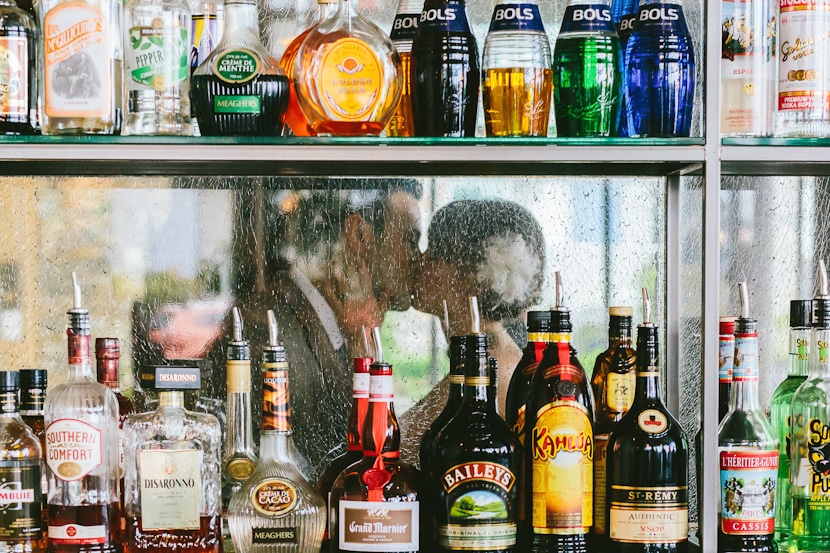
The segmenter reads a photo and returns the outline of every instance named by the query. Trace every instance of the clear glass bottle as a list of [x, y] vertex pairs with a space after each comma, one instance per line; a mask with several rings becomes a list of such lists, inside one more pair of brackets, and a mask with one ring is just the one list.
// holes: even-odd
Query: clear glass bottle
[[295, 69], [295, 84], [300, 105], [312, 129], [319, 135], [348, 136], [377, 136], [383, 131], [398, 105], [403, 85], [403, 78], [400, 58], [388, 35], [358, 12], [358, 0], [340, 0], [339, 7], [334, 17], [321, 22], [312, 30], [299, 48]]
[[606, 450], [611, 432], [623, 418], [634, 402], [637, 379], [635, 368], [636, 353], [632, 345], [632, 327], [633, 309], [629, 307], [609, 307], [609, 347], [596, 358], [591, 381], [592, 390], [596, 403], [596, 416], [594, 428], [594, 532], [595, 546], [606, 547], [607, 524], [606, 519]]
[[46, 462], [48, 469], [48, 549], [50, 553], [115, 553], [120, 551], [119, 451], [117, 447], [119, 432], [117, 399], [112, 391], [96, 381], [91, 362], [89, 312], [82, 307], [81, 289], [76, 275], [73, 271], [74, 308], [69, 311], [68, 339], [69, 369], [66, 381], [54, 387], [47, 395], [44, 408], [46, 431]]
[[45, 553], [46, 541], [43, 531], [41, 474], [42, 452], [40, 441], [31, 429], [22, 421], [18, 409], [19, 372], [13, 371], [0, 371], [0, 553]]
[[723, 136], [763, 137], [772, 135], [774, 129], [776, 106], [776, 76], [778, 68], [776, 40], [778, 7], [778, 0], [727, 0], [722, 2], [721, 110], [721, 132]]
[[269, 345], [264, 348], [262, 368], [263, 386], [263, 402], [260, 445], [260, 460], [255, 470], [238, 492], [234, 494], [229, 507], [229, 525], [235, 548], [239, 553], [319, 553], [326, 519], [324, 500], [298, 469], [294, 453], [293, 430], [291, 422], [288, 370], [285, 348], [277, 342], [277, 323], [273, 312], [269, 310]]
[[122, 135], [191, 135], [190, 90], [190, 70], [189, 59], [191, 20], [190, 7], [186, 0], [128, 0], [124, 9], [125, 82], [124, 121], [122, 128]]
[[145, 370], [144, 382], [150, 381], [158, 394], [158, 406], [155, 411], [133, 415], [127, 419], [125, 438], [125, 506], [127, 522], [127, 552], [134, 553], [165, 549], [174, 549], [183, 553], [219, 553], [221, 549], [221, 470], [220, 466], [221, 444], [221, 427], [215, 416], [186, 410], [183, 391], [200, 389], [200, 371], [198, 367], [155, 366]]
[[518, 2], [511, 0], [500, 0], [495, 6], [488, 33], [484, 43], [482, 63], [483, 85], [483, 109], [487, 136], [547, 136], [553, 89], [553, 79], [551, 47], [536, 0], [525, 0]]
[[317, 22], [294, 38], [288, 46], [280, 59], [280, 64], [286, 74], [289, 81], [290, 96], [286, 112], [285, 121], [295, 136], [301, 137], [306, 136], [314, 136], [318, 134], [311, 128], [298, 100], [294, 79], [297, 54], [301, 45], [310, 32], [321, 22], [333, 17], [338, 9], [338, 0], [318, 0], [319, 14]]
[[392, 41], [399, 54], [401, 62], [401, 71], [403, 78], [403, 84], [400, 102], [386, 128], [386, 135], [390, 137], [407, 137], [414, 136], [414, 126], [411, 95], [412, 86], [411, 75], [411, 54], [413, 41], [418, 25], [423, 6], [423, 0], [400, 0], [392, 29], [389, 34]]
[[[190, 0], [191, 14], [191, 24], [189, 62], [191, 79], [197, 68], [210, 54], [216, 47], [222, 38], [224, 27], [224, 4], [222, 0]], [[193, 102], [191, 102], [191, 123], [193, 136], [201, 136]]]
[[254, 443], [251, 410], [251, 355], [249, 343], [243, 338], [243, 322], [239, 308], [233, 307], [233, 339], [228, 343], [227, 352], [226, 372], [227, 376], [227, 415], [221, 461], [222, 475], [223, 544], [233, 546], [226, 519], [231, 498], [251, 475], [256, 467], [257, 459], [257, 449]]
[[776, 389], [771, 399], [770, 418], [773, 429], [779, 441], [779, 457], [778, 476], [775, 499], [775, 540], [780, 550], [784, 552], [792, 527], [792, 502], [789, 488], [792, 399], [797, 388], [806, 380], [809, 364], [809, 356], [812, 319], [812, 300], [791, 300], [790, 306], [789, 354], [788, 359], [788, 376]]
[[279, 136], [283, 129], [283, 122], [289, 95], [289, 83], [277, 60], [273, 58], [260, 41], [257, 8], [255, 0], [227, 0], [225, 4], [225, 32], [221, 42], [202, 64], [195, 70], [192, 82], [192, 95], [201, 134], [206, 136], [219, 135], [240, 135]]
[[729, 553], [738, 551], [775, 552], [774, 533], [774, 499], [778, 468], [778, 441], [760, 405], [757, 321], [749, 316], [749, 297], [746, 283], [739, 284], [741, 303], [741, 315], [736, 321], [734, 366], [730, 410], [720, 424], [718, 431], [718, 448], [720, 475], [718, 553]]
[[[117, 91], [122, 78], [122, 69], [119, 63], [122, 2], [115, 0], [40, 0], [38, 5], [40, 37], [38, 50], [39, 64], [40, 123], [42, 134], [112, 134], [116, 128]], [[88, 39], [83, 42], [61, 40], [62, 36], [77, 34], [89, 29]]]

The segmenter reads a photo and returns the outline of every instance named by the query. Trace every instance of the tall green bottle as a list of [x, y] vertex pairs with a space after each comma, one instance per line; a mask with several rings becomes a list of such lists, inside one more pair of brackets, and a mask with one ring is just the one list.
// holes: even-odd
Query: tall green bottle
[[779, 463], [776, 495], [775, 540], [783, 550], [792, 528], [792, 505], [789, 488], [790, 454], [790, 430], [792, 398], [797, 388], [806, 380], [809, 361], [809, 347], [812, 319], [812, 302], [808, 300], [792, 300], [790, 304], [790, 316], [788, 376], [778, 387], [773, 394], [771, 404], [771, 422], [774, 431], [779, 440]]

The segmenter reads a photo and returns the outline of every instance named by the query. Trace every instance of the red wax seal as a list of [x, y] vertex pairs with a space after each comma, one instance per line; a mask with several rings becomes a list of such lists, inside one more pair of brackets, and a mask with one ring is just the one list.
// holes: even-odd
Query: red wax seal
[[77, 529], [73, 526], [69, 526], [66, 531], [67, 535], [70, 537], [74, 537], [77, 533]]
[[363, 474], [362, 479], [365, 485], [366, 485], [371, 489], [383, 488], [391, 479], [391, 475], [387, 470], [373, 468], [368, 470]]

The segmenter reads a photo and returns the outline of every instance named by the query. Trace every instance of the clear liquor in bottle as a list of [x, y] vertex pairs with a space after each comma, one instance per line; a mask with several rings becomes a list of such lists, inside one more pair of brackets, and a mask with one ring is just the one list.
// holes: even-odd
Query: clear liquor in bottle
[[4, 62], [0, 67], [0, 82], [3, 86], [3, 101], [0, 105], [0, 133], [32, 135], [37, 127], [37, 32], [35, 20], [30, 14], [20, 8], [11, 0], [0, 0], [0, 48], [2, 48]]
[[40, 441], [31, 429], [21, 419], [18, 408], [19, 373], [15, 371], [0, 371], [0, 553], [43, 553], [46, 549], [46, 538], [43, 532], [41, 475], [42, 453]]
[[791, 300], [790, 305], [790, 317], [788, 371], [788, 376], [776, 389], [771, 399], [770, 417], [773, 430], [779, 441], [779, 458], [778, 475], [775, 498], [775, 540], [780, 550], [785, 551], [792, 525], [792, 501], [789, 488], [792, 399], [796, 390], [806, 379], [808, 370], [812, 316], [812, 300]]
[[[340, 0], [338, 11], [332, 18], [320, 22], [308, 35], [298, 50], [295, 71], [295, 84], [300, 105], [312, 129], [319, 135], [350, 136], [380, 135], [398, 105], [403, 84], [400, 58], [392, 42], [383, 31], [359, 13], [357, 0]], [[349, 82], [360, 82], [361, 86], [344, 87], [340, 84], [345, 79]]]
[[718, 427], [718, 459], [720, 470], [720, 483], [718, 545], [718, 553], [747, 552], [775, 552], [777, 548], [774, 542], [774, 500], [778, 468], [778, 443], [772, 428], [760, 407], [757, 321], [749, 316], [748, 290], [745, 281], [739, 284], [741, 302], [741, 316], [736, 320], [735, 338], [735, 355], [730, 410]]
[[593, 398], [588, 378], [571, 344], [572, 323], [569, 309], [562, 304], [562, 284], [558, 271], [555, 276], [556, 286], [556, 305], [551, 311], [551, 332], [550, 341], [531, 383], [531, 394], [528, 400], [525, 430], [526, 496], [526, 505], [529, 521], [528, 535], [529, 549], [532, 553], [568, 552], [585, 553], [590, 546], [590, 529], [593, 523], [593, 469], [594, 449], [592, 424], [594, 417]]
[[134, 414], [135, 410], [131, 401], [121, 393], [119, 368], [120, 352], [120, 346], [118, 338], [95, 338], [95, 350], [98, 382], [112, 390], [116, 397], [119, 408], [119, 436], [118, 440], [119, 462], [119, 481], [120, 499], [122, 507], [120, 514], [120, 529], [121, 535], [120, 540], [123, 545], [126, 539], [126, 520], [123, 509], [124, 501], [124, 434], [123, 425], [128, 416]]
[[269, 310], [269, 345], [264, 348], [262, 368], [263, 386], [263, 401], [260, 452], [259, 462], [254, 472], [233, 497], [229, 509], [229, 524], [235, 548], [239, 553], [319, 553], [325, 521], [325, 503], [320, 495], [298, 470], [294, 454], [293, 431], [291, 421], [288, 370], [285, 348], [277, 342], [277, 324], [273, 312]]
[[633, 309], [629, 307], [609, 307], [609, 347], [596, 358], [591, 383], [593, 394], [596, 401], [596, 416], [594, 428], [594, 532], [595, 546], [599, 548], [606, 547], [607, 524], [606, 519], [607, 500], [606, 477], [606, 449], [609, 443], [609, 435], [630, 409], [634, 401], [637, 378], [635, 370], [636, 353], [632, 345], [632, 325]]
[[637, 329], [636, 370], [636, 390], [633, 404], [621, 421], [614, 426], [608, 442], [607, 455], [608, 476], [607, 481], [607, 522], [610, 551], [617, 553], [685, 553], [688, 549], [689, 518], [688, 513], [688, 440], [681, 426], [664, 404], [661, 395], [658, 327], [651, 322], [651, 307], [647, 292], [644, 288], [644, 321]]
[[223, 541], [226, 551], [233, 546], [227, 523], [228, 508], [232, 497], [251, 475], [256, 467], [257, 459], [257, 449], [254, 443], [251, 410], [251, 353], [249, 344], [243, 337], [243, 322], [239, 308], [233, 307], [233, 336], [227, 347], [227, 404], [227, 422], [225, 429], [221, 462], [222, 470], [222, 491]]
[[124, 7], [124, 28], [126, 97], [124, 111], [123, 135], [191, 135], [190, 90], [190, 68], [189, 61], [191, 14], [189, 5], [186, 0], [129, 0]]
[[722, 421], [729, 409], [732, 382], [734, 366], [735, 342], [735, 336], [734, 334], [736, 317], [720, 317], [719, 326], [719, 421]]
[[257, 7], [255, 0], [226, 0], [225, 33], [221, 42], [195, 72], [192, 81], [192, 94], [201, 135], [243, 135], [278, 136], [282, 133], [284, 116], [289, 96], [289, 83], [277, 60], [271, 56], [259, 39], [259, 27]]
[[826, 63], [827, 56], [824, 39], [830, 32], [830, 14], [824, 1], [805, 1], [801, 2], [780, 0], [779, 7], [778, 26], [763, 30], [766, 40], [775, 40], [780, 49], [778, 60], [778, 89], [776, 136], [798, 136], [821, 137], [830, 135], [830, 75]]
[[403, 82], [401, 97], [400, 101], [386, 128], [386, 135], [390, 137], [407, 137], [414, 136], [414, 126], [411, 95], [412, 86], [411, 75], [411, 54], [413, 41], [418, 25], [423, 6], [423, 0], [400, 0], [398, 6], [390, 37], [400, 57]]
[[81, 290], [75, 273], [73, 273], [74, 307], [68, 312], [69, 324], [67, 328], [69, 367], [67, 380], [56, 386], [47, 394], [44, 409], [46, 429], [46, 461], [48, 477], [48, 549], [50, 553], [115, 553], [120, 551], [119, 455], [118, 448], [118, 403], [113, 391], [96, 381], [91, 362], [89, 312], [82, 307]]
[[623, 59], [618, 36], [612, 20], [610, 2], [606, 0], [569, 0], [558, 37], [554, 46], [553, 69], [554, 110], [556, 121], [557, 137], [610, 136], [615, 127], [621, 103]]
[[725, 136], [749, 136], [756, 137], [769, 136], [774, 132], [776, 93], [776, 73], [778, 69], [776, 37], [777, 0], [723, 0], [722, 5], [721, 107], [721, 133]]
[[289, 83], [290, 96], [285, 118], [285, 122], [291, 129], [294, 135], [299, 137], [310, 136], [316, 136], [316, 131], [312, 129], [305, 114], [300, 106], [295, 85], [295, 73], [297, 54], [301, 45], [310, 32], [321, 22], [333, 17], [338, 8], [338, 0], [318, 0], [319, 14], [317, 22], [294, 38], [284, 52], [280, 60], [280, 64], [287, 76]]
[[44, 407], [47, 385], [47, 369], [20, 369], [20, 414], [23, 421], [34, 433], [40, 442], [43, 455], [41, 462], [41, 480], [42, 526], [44, 541], [48, 535], [48, 513], [47, 509], [48, 483], [45, 462], [46, 443], [45, 438]]
[[492, 375], [487, 354], [487, 336], [477, 332], [465, 337], [465, 379], [463, 400], [459, 410], [437, 437], [434, 444], [433, 473], [428, 482], [430, 494], [436, 498], [438, 544], [442, 551], [458, 551], [501, 552], [514, 550], [517, 543], [517, 521], [519, 497], [517, 480], [521, 473], [522, 453], [518, 438], [496, 411], [496, 398], [491, 392]]
[[219, 553], [221, 549], [221, 469], [220, 464], [221, 428], [218, 420], [212, 415], [187, 411], [184, 402], [184, 390], [199, 390], [201, 373], [197, 367], [156, 366], [147, 368], [158, 396], [158, 408], [154, 411], [130, 416], [126, 422], [125, 443], [125, 506], [127, 522], [127, 551], [133, 553], [173, 549], [186, 553]]
[[[379, 539], [383, 540], [383, 552], [390, 553], [427, 551], [422, 546], [421, 525], [422, 487], [419, 474], [414, 468], [400, 461], [400, 433], [393, 406], [394, 394], [392, 366], [384, 362], [379, 329], [374, 328], [376, 359], [370, 370], [370, 399], [363, 435], [363, 458], [343, 471], [334, 484], [330, 500], [330, 532], [333, 553], [352, 551], [364, 551]], [[375, 513], [383, 512], [387, 518], [378, 522]]]
[[[330, 462], [319, 478], [317, 484], [317, 489], [325, 500], [327, 505], [326, 512], [328, 518], [329, 497], [336, 478], [349, 466], [361, 460], [363, 455], [362, 435], [369, 403], [369, 378], [370, 366], [373, 361], [371, 357], [362, 357], [353, 359], [353, 399], [347, 423], [346, 434], [347, 451]], [[328, 553], [331, 549], [327, 522], [322, 540], [321, 553]]]
[[[40, 117], [42, 134], [112, 134], [116, 127], [116, 90], [122, 78], [116, 57], [121, 34], [121, 2], [110, 0], [40, 0], [38, 8], [40, 19], [39, 65]], [[84, 32], [89, 33], [83, 42], [63, 40], [64, 36], [74, 36]]]
[[482, 62], [483, 86], [483, 105], [486, 136], [547, 136], [553, 89], [553, 78], [551, 48], [536, 0], [524, 0], [520, 2], [509, 0], [499, 0], [495, 7], [484, 46]]

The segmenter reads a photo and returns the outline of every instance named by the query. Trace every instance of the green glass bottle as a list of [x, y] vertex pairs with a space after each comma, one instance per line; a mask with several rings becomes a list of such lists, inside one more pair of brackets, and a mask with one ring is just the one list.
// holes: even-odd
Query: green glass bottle
[[771, 422], [774, 431], [779, 440], [779, 465], [776, 495], [775, 539], [781, 550], [788, 540], [792, 525], [792, 505], [789, 490], [790, 452], [790, 429], [792, 398], [797, 388], [806, 380], [809, 361], [809, 347], [812, 319], [812, 302], [808, 300], [791, 300], [790, 305], [790, 316], [788, 376], [777, 388], [772, 397], [771, 404]]

